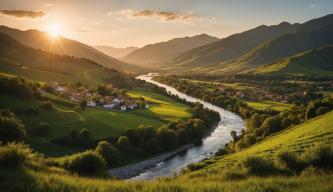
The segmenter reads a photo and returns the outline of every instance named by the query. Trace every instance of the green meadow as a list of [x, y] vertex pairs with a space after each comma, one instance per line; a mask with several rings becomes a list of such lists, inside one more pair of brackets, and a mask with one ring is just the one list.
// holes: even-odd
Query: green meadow
[[267, 101], [257, 102], [247, 101], [249, 102], [246, 102], [249, 106], [255, 109], [261, 110], [265, 110], [269, 109], [277, 111], [282, 111], [291, 107], [293, 105], [289, 104], [280, 102], [271, 101]]
[[46, 111], [40, 108], [42, 102], [37, 100], [26, 101], [10, 95], [0, 95], [0, 108], [18, 109], [37, 108], [41, 111], [36, 115], [32, 115], [18, 114], [19, 117], [27, 127], [28, 131], [39, 125], [39, 123], [44, 122], [48, 123], [50, 128], [45, 136], [37, 136], [33, 134], [29, 134], [29, 143], [36, 151], [41, 152], [49, 156], [60, 156], [77, 152], [77, 150], [59, 146], [50, 142], [50, 139], [62, 137], [68, 135], [71, 130], [75, 130], [79, 131], [84, 128], [89, 129], [92, 139], [101, 139], [109, 137], [114, 137], [122, 135], [127, 128], [135, 128], [141, 125], [149, 125], [154, 128], [158, 128], [164, 124], [191, 116], [190, 107], [182, 104], [172, 99], [157, 93], [150, 92], [149, 90], [143, 91], [129, 91], [129, 95], [146, 97], [150, 107], [146, 109], [137, 109], [130, 111], [106, 110], [99, 108], [87, 108], [84, 110], [75, 111], [73, 107], [68, 107], [63, 99], [55, 96], [49, 95], [55, 105], [55, 110], [51, 111]]

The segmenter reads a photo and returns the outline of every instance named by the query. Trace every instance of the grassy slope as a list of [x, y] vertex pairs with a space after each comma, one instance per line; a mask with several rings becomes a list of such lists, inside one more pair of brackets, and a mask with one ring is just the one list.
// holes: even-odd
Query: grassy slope
[[333, 76], [333, 46], [328, 46], [330, 47], [326, 47], [318, 49], [305, 52], [295, 56], [284, 59], [276, 63], [256, 69], [254, 73], [257, 74], [262, 74], [285, 75], [304, 75], [327, 76]]
[[0, 186], [6, 191], [18, 191], [20, 190], [43, 191], [80, 191], [162, 191], [247, 191], [252, 192], [263, 191], [333, 191], [332, 175], [294, 176], [251, 177], [243, 180], [226, 181], [222, 179], [220, 174], [228, 162], [233, 162], [250, 155], [271, 156], [274, 151], [282, 147], [289, 147], [295, 151], [301, 151], [308, 146], [318, 141], [324, 141], [333, 143], [333, 111], [323, 116], [319, 117], [301, 125], [285, 131], [268, 138], [264, 141], [240, 152], [228, 156], [208, 160], [214, 163], [205, 168], [195, 172], [189, 173], [177, 178], [173, 179], [150, 181], [137, 181], [127, 182], [108, 180], [86, 178], [69, 175], [67, 172], [57, 168], [50, 168], [40, 167], [32, 169], [28, 168], [10, 170], [0, 169]]
[[[147, 95], [154, 102], [149, 109], [140, 109], [129, 112], [111, 111], [107, 111], [102, 109], [88, 108], [83, 111], [77, 112], [70, 108], [60, 104], [56, 104], [56, 110], [51, 112], [41, 110], [41, 112], [37, 115], [19, 115], [19, 117], [26, 125], [28, 129], [32, 129], [37, 126], [41, 122], [48, 122], [51, 128], [45, 137], [41, 137], [33, 135], [29, 136], [29, 143], [36, 150], [52, 156], [59, 156], [75, 152], [69, 149], [52, 144], [49, 140], [51, 139], [68, 135], [69, 131], [73, 129], [79, 130], [83, 128], [86, 128], [90, 130], [92, 138], [97, 139], [105, 138], [109, 136], [117, 136], [123, 133], [125, 129], [138, 127], [140, 125], [150, 125], [157, 128], [170, 121], [178, 120], [190, 116], [190, 108], [169, 98], [159, 94], [150, 92], [147, 90], [143, 92], [139, 91], [139, 93]], [[25, 101], [18, 98], [2, 94], [0, 97], [0, 108], [29, 108], [27, 107], [39, 108], [41, 103], [38, 101]]]
[[293, 151], [298, 152], [304, 151], [303, 150], [314, 143], [324, 141], [333, 144], [333, 111], [329, 112], [329, 113], [289, 129], [265, 139], [265, 140], [254, 145], [242, 151], [229, 155], [211, 160], [212, 164], [203, 169], [189, 174], [184, 176], [188, 178], [191, 177], [195, 177], [195, 176], [200, 178], [205, 176], [218, 177], [218, 172], [222, 170], [229, 164], [237, 161], [248, 156], [252, 156], [254, 155], [258, 156], [271, 157], [274, 153], [276, 151], [282, 148], [289, 148]]
[[260, 110], [265, 110], [269, 108], [276, 111], [282, 111], [286, 109], [287, 109], [292, 106], [292, 105], [284, 103], [271, 101], [265, 101], [261, 102], [246, 102], [250, 107]]

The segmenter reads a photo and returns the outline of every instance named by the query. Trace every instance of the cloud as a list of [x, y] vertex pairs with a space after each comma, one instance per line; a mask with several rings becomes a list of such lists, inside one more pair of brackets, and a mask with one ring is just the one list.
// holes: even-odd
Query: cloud
[[173, 12], [163, 11], [147, 10], [139, 11], [135, 11], [131, 9], [125, 9], [115, 12], [108, 12], [107, 15], [124, 15], [130, 18], [156, 18], [160, 20], [161, 21], [190, 21], [199, 17], [192, 16], [192, 15], [187, 13], [187, 14], [181, 13], [183, 14]]
[[14, 17], [23, 18], [28, 18], [33, 19], [42, 17], [46, 16], [46, 13], [45, 13], [41, 11], [35, 11], [19, 10], [0, 10], [0, 14], [1, 14]]

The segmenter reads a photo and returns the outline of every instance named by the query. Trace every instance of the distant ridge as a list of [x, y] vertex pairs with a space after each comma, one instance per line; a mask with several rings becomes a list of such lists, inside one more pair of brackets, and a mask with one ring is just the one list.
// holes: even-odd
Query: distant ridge
[[214, 42], [220, 39], [210, 36], [206, 34], [203, 34], [190, 37], [177, 38], [164, 42], [152, 44], [147, 45], [141, 48], [134, 51], [123, 58], [123, 60], [127, 62], [141, 64], [141, 65], [162, 64], [168, 62], [182, 53], [193, 48]]

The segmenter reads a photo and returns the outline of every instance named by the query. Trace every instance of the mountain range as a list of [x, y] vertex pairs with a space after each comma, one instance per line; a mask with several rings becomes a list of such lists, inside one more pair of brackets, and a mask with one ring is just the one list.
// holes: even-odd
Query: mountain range
[[26, 46], [51, 52], [56, 54], [73, 56], [80, 58], [86, 58], [94, 61], [106, 67], [115, 69], [120, 70], [125, 70], [133, 67], [133, 66], [120, 61], [105, 54], [97, 50], [90, 46], [80, 42], [62, 37], [57, 37], [56, 39], [52, 39], [48, 33], [36, 30], [28, 30], [24, 31], [12, 28], [5, 26], [0, 26], [0, 33], [5, 34], [21, 43]]
[[124, 61], [141, 65], [147, 65], [162, 64], [168, 62], [176, 57], [180, 54], [193, 48], [214, 42], [220, 39], [210, 36], [206, 34], [201, 34], [194, 36], [190, 37], [176, 38], [169, 40], [169, 41], [151, 44], [145, 46], [132, 52], [123, 58], [121, 59]]
[[118, 48], [110, 46], [102, 45], [96, 45], [98, 46], [94, 46], [94, 48], [110, 56], [115, 58], [119, 58], [123, 57], [136, 50], [140, 48], [132, 46], [123, 48]]

